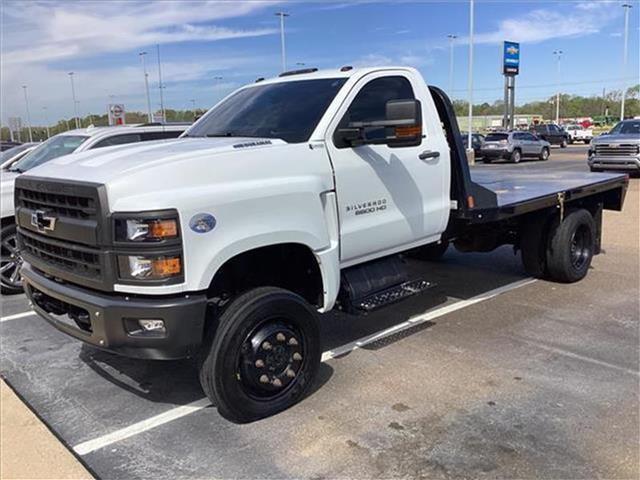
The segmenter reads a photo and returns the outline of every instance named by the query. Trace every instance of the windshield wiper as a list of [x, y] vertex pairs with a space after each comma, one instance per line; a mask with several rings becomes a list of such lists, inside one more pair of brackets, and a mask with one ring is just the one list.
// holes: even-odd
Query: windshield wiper
[[26, 171], [19, 168], [15, 167], [12, 168], [9, 168], [8, 171], [12, 172], [23, 173]]
[[237, 135], [236, 135], [232, 132], [226, 132], [224, 133], [218, 133], [206, 134], [205, 136], [209, 138], [224, 137], [230, 137], [239, 136]]

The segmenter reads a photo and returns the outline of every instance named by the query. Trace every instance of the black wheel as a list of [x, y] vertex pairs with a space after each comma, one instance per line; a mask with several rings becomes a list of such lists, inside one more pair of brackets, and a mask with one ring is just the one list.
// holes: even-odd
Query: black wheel
[[569, 283], [578, 281], [585, 277], [591, 264], [595, 247], [596, 230], [594, 218], [587, 210], [581, 209], [571, 213], [560, 223], [558, 219], [555, 220], [549, 232], [548, 250], [546, 259], [550, 278], [554, 280]]
[[22, 263], [22, 259], [18, 251], [17, 244], [17, 236], [15, 224], [9, 224], [1, 228], [0, 286], [2, 294], [14, 294], [23, 292], [20, 270]]
[[219, 318], [217, 330], [205, 352], [200, 368], [200, 381], [204, 391], [223, 417], [237, 423], [246, 423], [273, 415], [292, 406], [305, 396], [316, 377], [321, 357], [319, 329], [315, 312], [305, 300], [289, 291], [273, 287], [260, 287], [240, 295], [227, 306]]
[[549, 159], [550, 153], [548, 148], [547, 147], [543, 147], [543, 148], [541, 151], [539, 158], [542, 161], [546, 161]]
[[567, 148], [567, 142], [566, 138], [562, 138], [564, 139], [561, 142], [560, 147], [563, 148]]
[[440, 259], [444, 255], [447, 250], [449, 246], [449, 241], [441, 241], [443, 242], [429, 244], [415, 249], [410, 252], [410, 256], [421, 260], [430, 261], [435, 261]]
[[510, 156], [510, 161], [513, 163], [518, 163], [521, 161], [522, 157], [521, 151], [518, 149], [514, 149]]
[[483, 161], [483, 163], [488, 164], [492, 163], [492, 159], [488, 157], [486, 157], [482, 159]]

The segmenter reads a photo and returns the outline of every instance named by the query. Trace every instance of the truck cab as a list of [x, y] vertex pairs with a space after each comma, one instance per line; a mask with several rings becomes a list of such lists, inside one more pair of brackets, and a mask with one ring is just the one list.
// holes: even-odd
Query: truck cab
[[625, 177], [605, 174], [569, 178], [563, 185], [540, 178], [499, 179], [470, 171], [451, 103], [442, 90], [427, 86], [417, 69], [402, 67], [343, 69], [293, 71], [240, 88], [217, 104], [178, 139], [156, 144], [140, 144], [77, 154], [53, 160], [16, 179], [16, 214], [26, 290], [35, 310], [57, 329], [96, 347], [127, 356], [151, 359], [197, 358], [202, 388], [226, 418], [243, 423], [277, 413], [303, 398], [313, 383], [320, 360], [319, 315], [334, 308], [360, 315], [429, 289], [430, 279], [410, 277], [399, 255], [409, 254], [436, 260], [452, 242], [460, 251], [488, 251], [506, 243], [522, 250], [525, 268], [533, 275], [569, 282], [585, 277], [593, 255], [599, 252], [601, 209], [621, 209], [626, 187]]

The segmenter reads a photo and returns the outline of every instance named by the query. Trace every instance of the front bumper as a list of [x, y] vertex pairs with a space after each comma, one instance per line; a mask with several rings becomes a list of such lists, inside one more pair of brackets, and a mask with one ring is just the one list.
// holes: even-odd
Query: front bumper
[[[84, 342], [108, 351], [130, 357], [152, 359], [177, 359], [193, 356], [202, 341], [207, 303], [206, 296], [201, 293], [169, 297], [129, 296], [100, 293], [73, 285], [57, 282], [36, 271], [28, 264], [23, 264], [22, 273], [26, 293], [35, 311], [57, 329]], [[166, 328], [164, 333], [148, 332], [143, 333], [133, 327], [139, 319], [162, 319]]]
[[614, 170], [625, 170], [640, 171], [640, 156], [632, 157], [634, 156], [622, 157], [611, 157], [597, 156], [593, 155], [588, 158], [588, 165], [593, 168], [609, 169]]

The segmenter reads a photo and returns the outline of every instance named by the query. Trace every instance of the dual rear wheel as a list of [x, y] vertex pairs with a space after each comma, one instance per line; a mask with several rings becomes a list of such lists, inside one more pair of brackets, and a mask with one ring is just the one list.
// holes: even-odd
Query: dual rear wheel
[[596, 225], [593, 217], [590, 212], [584, 209], [580, 209], [569, 213], [561, 223], [558, 217], [550, 219], [541, 217], [529, 222], [522, 227], [520, 245], [524, 267], [528, 274], [537, 278], [545, 278], [566, 283], [572, 283], [580, 280], [585, 277], [591, 264], [595, 252], [596, 238]]

